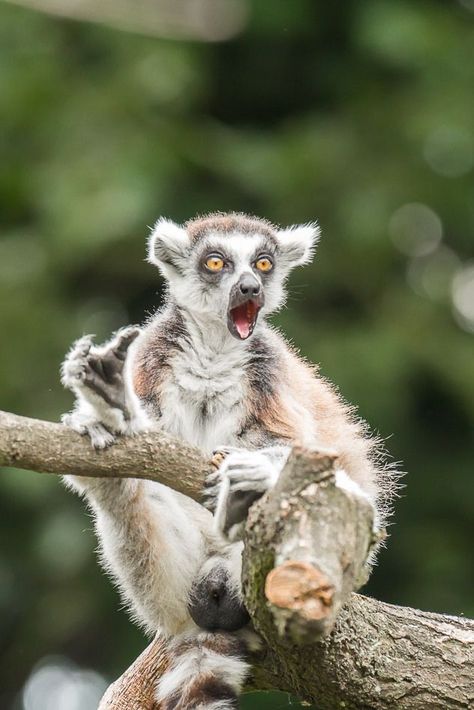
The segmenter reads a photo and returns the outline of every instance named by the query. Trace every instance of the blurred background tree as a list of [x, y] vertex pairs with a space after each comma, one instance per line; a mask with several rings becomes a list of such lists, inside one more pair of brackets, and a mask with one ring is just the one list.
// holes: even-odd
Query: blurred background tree
[[[132, 3], [74, 3], [58, 0], [25, 0], [24, 4], [64, 13], [63, 18], [0, 2], [0, 217], [0, 408], [55, 421], [71, 404], [71, 396], [60, 388], [57, 369], [69, 344], [82, 333], [94, 332], [100, 340], [123, 324], [140, 321], [160, 304], [162, 281], [144, 261], [147, 227], [161, 214], [179, 221], [212, 210], [248, 210], [283, 225], [319, 218], [324, 235], [314, 264], [292, 277], [290, 307], [274, 320], [321, 369], [385, 439], [392, 455], [408, 473], [389, 542], [366, 590], [379, 599], [435, 611], [474, 616], [473, 512], [474, 332], [474, 91], [474, 2], [353, 0], [325, 3], [312, 0], [242, 0], [183, 2], [155, 2], [155, 16], [142, 15]], [[109, 581], [98, 568], [91, 522], [81, 502], [62, 488], [57, 479], [3, 469], [0, 476], [0, 707], [17, 710], [92, 710], [107, 681], [117, 676], [145, 646], [142, 634], [130, 624]], [[287, 707], [287, 696], [257, 694], [242, 701], [245, 708]], [[74, 21], [72, 7], [84, 6], [96, 22]], [[107, 15], [125, 6], [123, 17]]]

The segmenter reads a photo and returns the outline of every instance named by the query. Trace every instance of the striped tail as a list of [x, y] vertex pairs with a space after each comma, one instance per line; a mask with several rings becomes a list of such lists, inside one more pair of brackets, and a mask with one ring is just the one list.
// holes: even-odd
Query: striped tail
[[249, 667], [245, 660], [246, 650], [245, 642], [228, 633], [220, 632], [213, 633], [201, 632], [193, 638], [176, 639], [169, 645], [170, 665], [159, 681], [156, 696], [163, 710], [235, 710], [238, 706], [238, 697], [242, 689]]

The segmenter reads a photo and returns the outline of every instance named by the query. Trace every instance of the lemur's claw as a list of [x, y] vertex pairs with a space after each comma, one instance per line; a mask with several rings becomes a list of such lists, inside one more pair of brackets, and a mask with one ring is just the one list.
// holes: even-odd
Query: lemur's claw
[[97, 450], [103, 450], [113, 445], [117, 441], [117, 437], [102, 424], [98, 423], [90, 425], [87, 429], [87, 433], [90, 438], [92, 446]]
[[225, 518], [222, 522], [222, 527], [219, 527], [219, 531], [223, 536], [231, 541], [240, 540], [243, 534], [244, 526], [250, 507], [263, 495], [263, 491], [250, 490], [246, 491], [236, 490], [229, 493], [225, 514]]
[[202, 504], [209, 510], [214, 513], [217, 502], [218, 489], [221, 476], [221, 472], [217, 469], [210, 472], [207, 476], [204, 483], [202, 493]]

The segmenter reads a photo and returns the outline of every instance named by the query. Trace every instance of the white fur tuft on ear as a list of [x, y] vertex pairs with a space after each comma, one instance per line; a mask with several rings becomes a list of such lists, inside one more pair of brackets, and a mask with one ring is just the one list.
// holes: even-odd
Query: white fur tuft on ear
[[189, 237], [185, 229], [167, 218], [159, 218], [153, 228], [148, 243], [148, 249], [147, 260], [151, 263], [159, 267], [162, 271], [166, 272], [167, 268], [172, 267], [179, 270], [182, 262], [187, 257], [191, 245]]
[[310, 262], [313, 257], [315, 248], [320, 236], [320, 228], [316, 221], [302, 225], [294, 225], [286, 229], [279, 230], [276, 235], [281, 256], [288, 268], [292, 268], [299, 265], [303, 265]]

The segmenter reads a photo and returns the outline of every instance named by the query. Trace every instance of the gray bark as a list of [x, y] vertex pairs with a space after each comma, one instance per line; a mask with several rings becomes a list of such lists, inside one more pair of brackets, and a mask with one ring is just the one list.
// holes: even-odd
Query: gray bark
[[254, 618], [257, 629], [265, 637], [275, 631], [281, 641], [301, 645], [321, 638], [331, 631], [338, 613], [349, 597], [367, 578], [366, 559], [374, 538], [372, 506], [363, 498], [357, 497], [336, 486], [334, 470], [336, 456], [294, 448], [275, 488], [252, 507], [248, 518], [243, 570], [243, 583], [249, 610]]
[[419, 611], [410, 608], [394, 606], [353, 593], [349, 604], [341, 610], [334, 629], [329, 637], [305, 648], [282, 648], [270, 642], [257, 670], [255, 685], [260, 688], [280, 688], [316, 704], [317, 710], [395, 710], [454, 710], [474, 708], [474, 621], [467, 619]]
[[[246, 602], [254, 624], [265, 640], [263, 651], [253, 658], [252, 688], [284, 690], [317, 705], [318, 710], [409, 710], [456, 710], [474, 707], [474, 621], [393, 606], [351, 592], [365, 578], [364, 558], [373, 541], [371, 511], [364, 501], [334, 486], [333, 456], [295, 449], [275, 489], [252, 507], [246, 533], [243, 582]], [[144, 434], [124, 439], [106, 451], [94, 453], [88, 441], [63, 426], [0, 412], [0, 465], [58, 474], [146, 478], [160, 482], [197, 500], [205, 475], [213, 466], [195, 449], [161, 434]], [[107, 692], [100, 709], [115, 710], [132, 707], [136, 710], [158, 710], [151, 690], [166, 664], [166, 644], [157, 638], [133, 665]]]
[[145, 433], [119, 439], [113, 447], [100, 451], [94, 451], [87, 437], [83, 437], [61, 424], [42, 421], [0, 411], [0, 466], [7, 466], [54, 474], [73, 474], [77, 476], [139, 478], [158, 481], [198, 501], [206, 475], [211, 469], [212, 464], [204, 459], [199, 450], [164, 434]]

